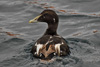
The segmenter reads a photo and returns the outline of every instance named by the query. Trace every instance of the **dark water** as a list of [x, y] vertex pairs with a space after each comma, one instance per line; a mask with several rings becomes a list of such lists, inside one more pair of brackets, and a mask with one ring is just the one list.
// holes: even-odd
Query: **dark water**
[[[16, 1], [12, 0], [4, 1], [6, 0], [1, 0], [0, 3], [0, 67], [100, 67], [100, 0], [29, 0], [31, 1], [26, 0]], [[55, 61], [52, 63], [44, 64], [40, 63], [39, 59], [32, 57], [31, 53], [30, 55], [30, 50], [32, 46], [37, 39], [42, 36], [42, 35], [45, 31], [46, 27], [47, 27], [45, 23], [29, 24], [28, 21], [36, 16], [41, 13], [44, 9], [44, 7], [49, 7], [52, 6], [51, 9], [55, 10], [59, 16], [60, 19], [58, 31], [59, 35], [63, 36], [66, 40], [67, 41], [71, 51], [71, 55], [66, 57], [57, 57]], [[19, 35], [14, 36], [6, 33], [4, 32], [10, 32], [14, 34], [21, 34]]]

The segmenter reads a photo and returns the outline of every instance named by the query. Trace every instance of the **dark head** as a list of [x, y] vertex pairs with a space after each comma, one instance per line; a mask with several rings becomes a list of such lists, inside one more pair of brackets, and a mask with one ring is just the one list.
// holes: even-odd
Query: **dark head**
[[29, 23], [38, 22], [45, 22], [49, 24], [58, 24], [58, 17], [56, 13], [52, 10], [44, 10], [40, 15], [29, 21]]
[[58, 26], [58, 20], [59, 22], [58, 17], [58, 15], [52, 10], [44, 10], [40, 15], [29, 21], [29, 23], [38, 22], [46, 22], [48, 25], [48, 29], [46, 30], [45, 35], [47, 34], [52, 35], [57, 35], [56, 31]]

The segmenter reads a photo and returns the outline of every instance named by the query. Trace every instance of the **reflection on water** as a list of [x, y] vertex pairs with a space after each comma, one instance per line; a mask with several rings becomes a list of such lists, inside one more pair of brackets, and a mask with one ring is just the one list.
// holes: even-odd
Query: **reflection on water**
[[[0, 67], [34, 67], [52, 67], [50, 66], [57, 67], [99, 67], [100, 65], [100, 23], [100, 17], [99, 0], [76, 0], [34, 0], [25, 0], [21, 1], [0, 1]], [[45, 64], [40, 62], [40, 59], [39, 59], [32, 57], [32, 54], [30, 54], [30, 51], [36, 40], [42, 36], [45, 31], [47, 27], [48, 26], [44, 23], [33, 24], [29, 24], [28, 21], [36, 16], [42, 12], [45, 8], [49, 8], [55, 10], [59, 16], [60, 22], [59, 20], [58, 34], [64, 37], [69, 46], [71, 51], [71, 55], [70, 56], [62, 57], [56, 57], [54, 61], [51, 63], [49, 63]]]

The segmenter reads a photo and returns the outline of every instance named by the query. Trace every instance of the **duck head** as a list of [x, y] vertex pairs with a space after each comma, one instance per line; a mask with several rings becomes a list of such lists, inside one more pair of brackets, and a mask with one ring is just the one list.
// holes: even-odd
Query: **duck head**
[[57, 24], [59, 20], [58, 21], [58, 17], [56, 13], [52, 10], [44, 10], [40, 15], [29, 21], [29, 23], [40, 22], [45, 22], [49, 24]]

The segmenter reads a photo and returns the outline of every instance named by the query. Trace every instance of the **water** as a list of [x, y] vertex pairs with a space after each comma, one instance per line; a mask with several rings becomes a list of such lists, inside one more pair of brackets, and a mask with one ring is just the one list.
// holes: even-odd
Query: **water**
[[[5, 1], [6, 0], [1, 0], [0, 3], [0, 67], [42, 67], [84, 67], [100, 67], [100, 25], [100, 11], [99, 6], [100, 8], [100, 0], [29, 0], [15, 1], [11, 0]], [[49, 8], [55, 10], [59, 16], [60, 22], [59, 20], [58, 34], [64, 37], [68, 43], [69, 46], [71, 51], [71, 55], [70, 56], [62, 57], [57, 57], [55, 61], [52, 63], [45, 64], [41, 63], [39, 59], [32, 57], [31, 53], [30, 55], [30, 50], [35, 41], [42, 36], [45, 31], [47, 27], [48, 26], [44, 23], [39, 23], [29, 24], [28, 21], [36, 16], [42, 12], [45, 8]]]

